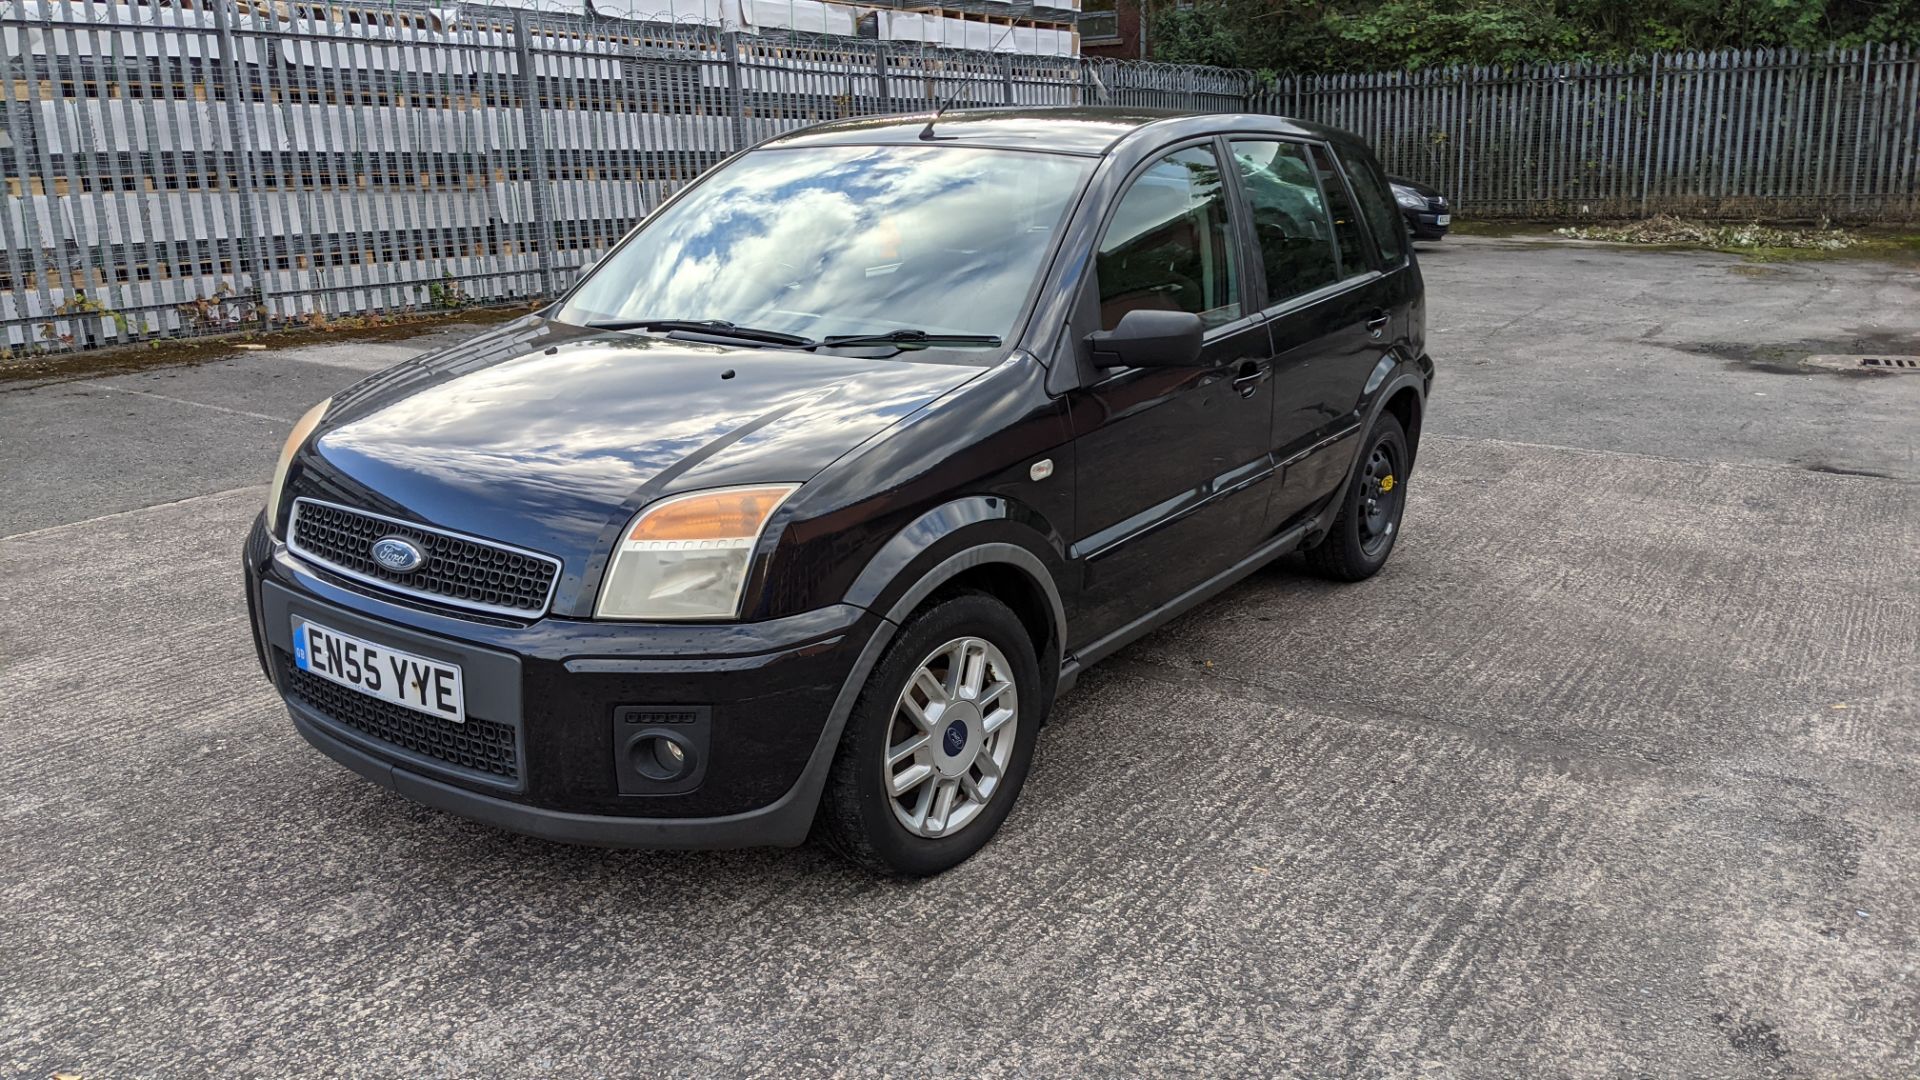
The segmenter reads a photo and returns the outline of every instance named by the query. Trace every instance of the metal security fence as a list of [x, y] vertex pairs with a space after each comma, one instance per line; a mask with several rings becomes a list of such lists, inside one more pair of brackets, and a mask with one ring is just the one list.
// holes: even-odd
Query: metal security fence
[[1196, 110], [1276, 111], [1355, 129], [1374, 141], [1392, 170], [1438, 183], [1467, 215], [1595, 214], [1671, 210], [1748, 216], [1821, 213], [1893, 221], [1913, 220], [1920, 77], [1913, 54], [1888, 47], [1814, 56], [1786, 53], [1657, 58], [1637, 65], [1483, 69], [1263, 81], [1248, 72], [946, 48], [916, 42], [737, 31], [700, 23], [443, 4], [324, 5], [274, 0], [0, 0], [0, 355], [513, 301], [551, 295], [666, 196], [741, 146], [820, 120], [969, 104], [1109, 104]]
[[[327, 6], [266, 0], [156, 0], [152, 2], [0, 1], [0, 204], [0, 348], [12, 353], [116, 344], [153, 337], [332, 322], [346, 317], [550, 296], [666, 196], [735, 150], [782, 131], [828, 119], [966, 104], [1076, 104], [1090, 99], [1079, 58], [950, 50], [926, 43], [788, 34], [753, 36], [708, 25], [483, 7]], [[1185, 107], [1212, 107], [1212, 97], [1193, 94]]]
[[1308, 118], [1360, 133], [1372, 142], [1389, 169], [1444, 189], [1464, 214], [1519, 217], [1622, 216], [1662, 212], [1732, 218], [1825, 216], [1865, 221], [1911, 222], [1920, 216], [1920, 53], [1892, 45], [1819, 52], [1760, 50], [1660, 55], [1619, 64], [1558, 64], [1513, 69], [1467, 68], [1284, 79], [1260, 93], [1255, 108]]

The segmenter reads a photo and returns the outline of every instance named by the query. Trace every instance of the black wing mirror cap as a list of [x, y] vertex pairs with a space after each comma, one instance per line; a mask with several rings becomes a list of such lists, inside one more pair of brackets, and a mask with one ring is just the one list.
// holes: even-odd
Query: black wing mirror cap
[[1199, 316], [1190, 312], [1155, 310], [1134, 310], [1126, 313], [1113, 330], [1092, 332], [1086, 339], [1091, 348], [1093, 365], [1100, 368], [1134, 367], [1173, 368], [1198, 366], [1206, 326]]

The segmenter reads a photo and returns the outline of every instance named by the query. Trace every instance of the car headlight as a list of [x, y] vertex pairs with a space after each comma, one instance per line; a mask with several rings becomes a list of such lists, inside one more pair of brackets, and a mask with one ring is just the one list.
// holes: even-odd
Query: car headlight
[[683, 619], [730, 618], [737, 614], [755, 545], [773, 513], [799, 485], [787, 484], [718, 489], [676, 496], [655, 503], [641, 511], [622, 534], [600, 593], [595, 617], [606, 619]]
[[267, 524], [270, 533], [277, 534], [284, 483], [293, 457], [323, 419], [332, 400], [328, 398], [315, 405], [298, 420], [289, 434], [280, 453], [272, 479], [266, 505]]
[[1396, 202], [1403, 208], [1419, 210], [1426, 208], [1428, 202], [1425, 197], [1410, 189], [1395, 187], [1394, 192]]

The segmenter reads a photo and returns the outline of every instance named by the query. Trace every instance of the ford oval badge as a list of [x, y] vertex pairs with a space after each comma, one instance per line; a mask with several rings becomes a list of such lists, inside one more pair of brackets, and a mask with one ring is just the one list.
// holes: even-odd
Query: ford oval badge
[[423, 552], [410, 541], [397, 536], [387, 536], [375, 541], [371, 547], [370, 553], [374, 562], [383, 569], [397, 573], [406, 573], [418, 568], [424, 560]]

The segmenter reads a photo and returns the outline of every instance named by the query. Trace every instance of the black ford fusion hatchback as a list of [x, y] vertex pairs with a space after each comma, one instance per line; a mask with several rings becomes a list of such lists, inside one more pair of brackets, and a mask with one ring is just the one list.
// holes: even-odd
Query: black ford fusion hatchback
[[1326, 576], [1357, 581], [1382, 567], [1396, 541], [1429, 385], [1421, 279], [1381, 167], [1351, 135], [1271, 117], [1090, 110], [1007, 110], [838, 122], [779, 137], [732, 158], [658, 209], [561, 299], [537, 315], [375, 375], [311, 410], [290, 435], [244, 559], [258, 653], [302, 736], [343, 765], [409, 798], [492, 825], [556, 840], [627, 847], [793, 845], [817, 831], [849, 857], [880, 870], [923, 875], [955, 865], [988, 842], [1020, 793], [1047, 710], [1088, 666], [1290, 550]]

